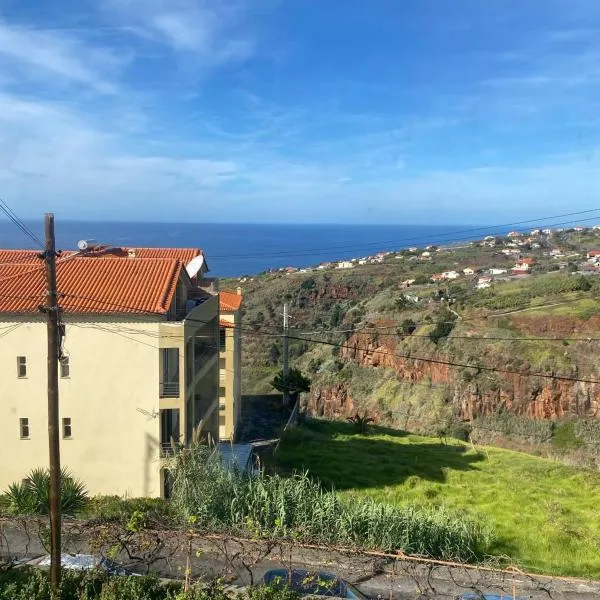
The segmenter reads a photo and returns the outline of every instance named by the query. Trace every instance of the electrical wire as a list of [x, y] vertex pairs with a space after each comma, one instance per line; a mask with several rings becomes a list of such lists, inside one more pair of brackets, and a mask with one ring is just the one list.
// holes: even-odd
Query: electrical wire
[[[395, 353], [387, 351], [375, 350], [350, 345], [346, 343], [339, 343], [311, 338], [288, 335], [288, 339], [312, 343], [325, 345], [342, 349], [353, 349], [361, 351], [372, 352], [382, 355], [386, 355], [434, 364], [440, 364], [452, 367], [476, 369], [480, 371], [497, 372], [522, 376], [525, 377], [537, 377], [558, 380], [596, 384], [600, 384], [600, 380], [587, 379], [569, 376], [565, 376], [553, 374], [499, 368], [481, 364], [475, 365], [453, 361], [438, 359], [434, 357], [415, 356], [410, 354]], [[268, 335], [272, 337], [282, 337], [283, 334], [279, 333], [275, 336], [269, 333]], [[207, 325], [210, 321], [196, 320]], [[140, 341], [135, 339], [127, 337], [133, 341]]]
[[[600, 211], [600, 208], [592, 208], [592, 209], [533, 219], [498, 225], [490, 225], [479, 227], [473, 227], [456, 231], [450, 232], [446, 235], [452, 236], [470, 233], [490, 231], [497, 229], [503, 229], [529, 223], [535, 223], [544, 228], [551, 227], [562, 224], [558, 223], [553, 225], [544, 225], [542, 221], [592, 213]], [[326, 248], [308, 248], [301, 251], [303, 253], [326, 252], [324, 251], [345, 249], [354, 250], [366, 246], [381, 246], [389, 244], [403, 244], [406, 242], [419, 241], [423, 241], [423, 236], [403, 238], [402, 240], [390, 240], [360, 244], [337, 246], [330, 246]], [[298, 252], [290, 250], [283, 252], [265, 252], [254, 254], [250, 256], [246, 254], [218, 254], [211, 257], [211, 261], [216, 259], [237, 258], [250, 258], [272, 256], [277, 256], [279, 257], [298, 254]], [[594, 217], [589, 219], [579, 219], [576, 221], [568, 221], [568, 223], [581, 222], [598, 219]]]
[[37, 245], [43, 248], [44, 244], [18, 216], [14, 212], [6, 202], [3, 198], [0, 197], [0, 209], [18, 229], [19, 229]]
[[600, 380], [587, 379], [569, 376], [564, 376], [552, 374], [498, 368], [480, 364], [476, 365], [445, 360], [432, 357], [426, 357], [376, 350], [349, 345], [345, 343], [338, 343], [308, 338], [303, 338], [288, 336], [291, 339], [297, 339], [303, 341], [335, 347], [342, 349], [346, 349], [370, 352], [378, 354], [407, 359], [434, 364], [439, 364], [453, 367], [475, 369], [480, 371], [497, 372], [522, 376], [527, 377], [537, 377], [564, 381], [579, 382], [593, 384], [600, 384]]
[[[332, 250], [354, 250], [373, 247], [382, 247], [388, 245], [404, 245], [408, 242], [423, 244], [423, 236], [399, 239], [358, 244], [286, 251], [245, 254], [213, 255], [210, 261], [230, 259], [251, 259], [259, 257], [270, 257], [305, 256], [320, 252], [328, 252]], [[483, 233], [498, 229], [504, 229], [526, 223], [537, 223], [541, 229], [592, 221], [598, 219], [600, 215], [583, 219], [572, 220], [555, 223], [543, 223], [543, 221], [570, 216], [593, 213], [600, 211], [600, 207], [589, 210], [550, 216], [531, 220], [498, 225], [479, 227], [447, 233], [444, 238], [428, 238], [427, 245], [434, 245], [438, 243], [469, 241], [473, 240], [473, 236], [457, 238], [453, 236], [469, 233]], [[498, 236], [506, 234], [497, 233]]]

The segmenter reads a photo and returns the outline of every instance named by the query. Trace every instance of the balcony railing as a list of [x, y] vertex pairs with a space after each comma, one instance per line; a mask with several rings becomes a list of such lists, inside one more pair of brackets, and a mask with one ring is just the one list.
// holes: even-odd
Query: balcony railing
[[177, 445], [174, 445], [170, 443], [160, 443], [160, 458], [171, 458], [175, 456], [177, 452]]
[[180, 387], [178, 381], [164, 381], [159, 384], [161, 398], [175, 398], [179, 397], [180, 393]]

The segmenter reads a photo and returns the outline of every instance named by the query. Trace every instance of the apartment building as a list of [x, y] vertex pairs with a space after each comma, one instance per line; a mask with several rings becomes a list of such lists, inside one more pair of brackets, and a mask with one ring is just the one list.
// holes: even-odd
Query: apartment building
[[[218, 439], [219, 337], [219, 303], [215, 281], [204, 277], [208, 269], [204, 255], [197, 249], [94, 248], [87, 252], [62, 254], [57, 263], [57, 278], [63, 328], [59, 388], [62, 464], [86, 484], [90, 494], [115, 494], [133, 497], [169, 495], [169, 481], [165, 469], [175, 446], [189, 444], [194, 437]], [[48, 464], [46, 323], [39, 309], [45, 298], [44, 264], [34, 251], [0, 251], [0, 437], [3, 446], [0, 461], [0, 490], [25, 477], [30, 469]]]
[[238, 288], [236, 292], [223, 290], [219, 294], [220, 318], [220, 348], [219, 369], [220, 373], [219, 392], [219, 435], [222, 440], [233, 440], [241, 414], [241, 307], [243, 298], [241, 288]]

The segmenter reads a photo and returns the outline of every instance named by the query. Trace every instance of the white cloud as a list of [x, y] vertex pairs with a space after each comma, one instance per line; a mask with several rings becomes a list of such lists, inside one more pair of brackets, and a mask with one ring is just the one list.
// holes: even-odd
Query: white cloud
[[108, 0], [106, 6], [122, 22], [140, 32], [143, 37], [159, 42], [177, 52], [184, 52], [188, 55], [194, 56], [196, 63], [203, 67], [213, 67], [232, 62], [242, 62], [251, 56], [254, 50], [254, 43], [242, 24], [244, 10], [241, 5], [218, 0], [205, 1], [183, 0], [174, 0], [167, 2], [160, 0]]
[[117, 87], [112, 77], [121, 65], [121, 60], [111, 51], [90, 46], [74, 36], [66, 33], [18, 26], [0, 22], [0, 68], [6, 72], [14, 72], [21, 76], [26, 75], [36, 78], [57, 78], [62, 81], [81, 84], [103, 93], [114, 93]]

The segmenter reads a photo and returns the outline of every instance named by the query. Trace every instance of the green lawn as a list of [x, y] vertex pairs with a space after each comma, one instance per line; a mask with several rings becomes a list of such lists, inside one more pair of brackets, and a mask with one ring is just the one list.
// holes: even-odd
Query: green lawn
[[424, 437], [375, 427], [369, 435], [357, 435], [350, 424], [312, 419], [304, 427], [291, 430], [284, 438], [277, 454], [277, 466], [285, 471], [306, 469], [326, 485], [331, 485], [344, 494], [367, 494], [378, 500], [397, 504], [442, 505], [463, 510], [493, 525], [497, 539], [489, 554], [510, 556], [512, 563], [528, 570], [555, 574], [600, 578], [600, 475], [524, 454], [491, 447], [474, 449], [470, 446], [453, 440], [446, 445], [437, 438]]

